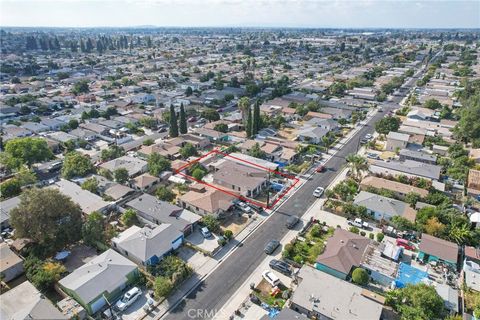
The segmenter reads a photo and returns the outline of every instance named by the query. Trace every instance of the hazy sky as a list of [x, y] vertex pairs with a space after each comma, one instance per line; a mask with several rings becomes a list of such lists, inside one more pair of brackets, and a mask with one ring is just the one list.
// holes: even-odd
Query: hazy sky
[[69, 26], [74, 27], [151, 25], [160, 26], [249, 26], [286, 27], [354, 27], [455, 28], [480, 28], [480, 0], [450, 0], [446, 1], [410, 0], [242, 0], [0, 0], [0, 26]]

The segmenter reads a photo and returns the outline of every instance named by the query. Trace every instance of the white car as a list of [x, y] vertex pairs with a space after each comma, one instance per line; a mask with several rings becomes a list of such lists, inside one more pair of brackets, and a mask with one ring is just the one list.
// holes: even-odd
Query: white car
[[268, 283], [274, 287], [278, 286], [280, 284], [280, 280], [273, 272], [269, 270], [265, 270], [262, 274], [262, 276]]
[[238, 202], [237, 205], [238, 208], [248, 214], [248, 213], [252, 213], [252, 210], [250, 206], [249, 206], [244, 202]]
[[135, 287], [134, 287], [124, 294], [124, 295], [115, 305], [118, 310], [123, 311], [129, 307], [129, 306], [135, 302], [142, 293], [142, 292], [139, 288]]
[[314, 196], [318, 198], [322, 196], [324, 192], [324, 188], [320, 187], [318, 187], [314, 190], [313, 195]]
[[370, 134], [366, 134], [365, 136], [366, 137], [364, 138], [369, 140], [373, 138], [374, 137]]

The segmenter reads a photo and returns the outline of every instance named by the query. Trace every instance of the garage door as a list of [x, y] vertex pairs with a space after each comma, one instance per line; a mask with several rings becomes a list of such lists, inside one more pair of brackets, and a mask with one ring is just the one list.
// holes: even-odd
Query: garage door
[[99, 311], [104, 305], [105, 307], [106, 302], [105, 298], [103, 296], [99, 298], [96, 301], [91, 304], [92, 312], [95, 313]]

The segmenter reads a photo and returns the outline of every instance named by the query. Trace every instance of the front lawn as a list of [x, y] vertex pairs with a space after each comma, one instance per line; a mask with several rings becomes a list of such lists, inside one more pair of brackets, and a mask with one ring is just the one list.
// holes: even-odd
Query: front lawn
[[322, 226], [318, 224], [314, 224], [307, 232], [304, 237], [299, 237], [290, 243], [286, 245], [284, 250], [282, 254], [284, 258], [294, 261], [301, 264], [307, 263], [314, 264], [318, 256], [323, 253], [325, 246], [325, 241], [333, 235], [334, 229], [329, 227], [327, 231], [323, 230]]

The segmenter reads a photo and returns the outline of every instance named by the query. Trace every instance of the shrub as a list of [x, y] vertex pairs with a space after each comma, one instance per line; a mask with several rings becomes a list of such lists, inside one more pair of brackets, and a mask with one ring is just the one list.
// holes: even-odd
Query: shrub
[[173, 286], [171, 282], [168, 278], [161, 276], [160, 276], [155, 279], [154, 288], [155, 296], [158, 297], [167, 297], [173, 288]]
[[366, 270], [365, 270], [361, 268], [357, 268], [353, 271], [352, 276], [352, 281], [357, 284], [362, 285], [367, 285], [369, 281], [369, 276]]
[[366, 236], [366, 232], [364, 231], [360, 231], [360, 235], [362, 236]]
[[383, 240], [384, 236], [384, 234], [382, 233], [377, 233], [376, 238], [378, 242], [381, 242]]
[[375, 234], [371, 233], [369, 234], [369, 238], [373, 240], [374, 239], [374, 235]]
[[229, 240], [233, 238], [233, 232], [230, 230], [225, 230], [224, 235], [224, 237], [228, 240]]
[[356, 234], [359, 234], [360, 231], [357, 227], [353, 226], [349, 228], [349, 231]]

